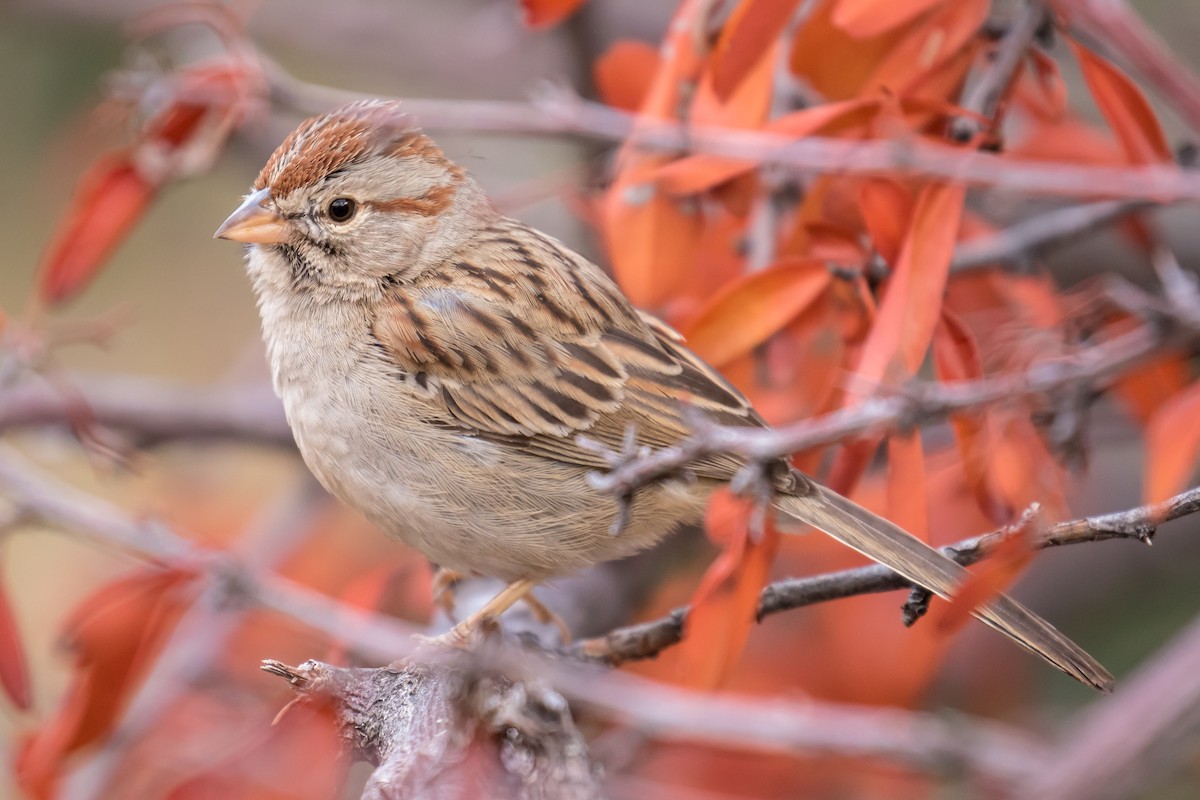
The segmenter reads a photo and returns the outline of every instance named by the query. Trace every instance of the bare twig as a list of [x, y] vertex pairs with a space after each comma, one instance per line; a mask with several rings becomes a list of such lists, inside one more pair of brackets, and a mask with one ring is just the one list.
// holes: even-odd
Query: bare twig
[[1096, 345], [1086, 347], [1067, 357], [1037, 363], [1025, 372], [967, 381], [935, 384], [920, 383], [894, 395], [873, 398], [835, 412], [775, 428], [755, 428], [705, 423], [697, 426], [691, 435], [676, 445], [627, 459], [610, 472], [592, 475], [592, 485], [619, 498], [657, 480], [677, 473], [696, 460], [717, 453], [730, 453], [751, 461], [770, 461], [797, 452], [842, 441], [874, 431], [911, 427], [923, 421], [1004, 402], [1013, 402], [1040, 395], [1047, 395], [1079, 383], [1100, 389], [1115, 377], [1143, 362], [1146, 357], [1165, 348], [1172, 340], [1162, 326], [1148, 323]]
[[1070, 206], [1030, 217], [991, 235], [966, 241], [957, 246], [951, 264], [951, 271], [963, 271], [984, 267], [1028, 262], [1041, 251], [1051, 246], [1067, 243], [1129, 214], [1153, 207], [1153, 203], [1137, 200], [1107, 200]]
[[[1200, 486], [1157, 504], [1141, 506], [1133, 509], [1057, 523], [1042, 532], [1031, 545], [1037, 549], [1117, 538], [1134, 538], [1148, 543], [1158, 525], [1200, 511]], [[760, 596], [757, 614], [759, 619], [787, 610], [851, 596], [910, 588], [911, 583], [884, 566], [872, 565], [812, 577], [783, 580], [766, 586]], [[682, 640], [688, 608], [680, 608], [659, 619], [614, 630], [604, 636], [577, 642], [571, 651], [578, 656], [613, 664], [651, 657]], [[967, 539], [941, 549], [946, 554], [965, 567], [988, 557], [1008, 534], [1006, 529]]]
[[0, 392], [0, 430], [27, 426], [68, 423], [82, 417], [93, 423], [122, 430], [134, 435], [139, 443], [146, 444], [182, 438], [198, 439], [213, 438], [293, 447], [293, 441], [281, 405], [268, 384], [255, 384], [227, 387], [192, 387], [169, 384], [143, 377], [119, 377], [97, 378], [72, 376], [63, 381], [72, 391], [64, 392], [59, 386], [29, 381]]
[[961, 106], [974, 115], [954, 118], [950, 125], [950, 135], [957, 141], [966, 142], [971, 140], [982, 131], [981, 119], [993, 122], [1001, 102], [1026, 52], [1046, 17], [1046, 9], [1043, 0], [1027, 0], [1011, 26], [1002, 39], [991, 62], [968, 92]]
[[[1171, 165], [1112, 167], [1017, 159], [927, 142], [882, 140], [860, 141], [812, 136], [797, 140], [767, 132], [687, 125], [666, 120], [644, 119], [620, 110], [584, 100], [564, 90], [547, 87], [530, 103], [405, 98], [405, 107], [424, 128], [487, 132], [587, 136], [670, 153], [708, 153], [763, 164], [780, 164], [807, 173], [893, 174], [901, 172], [1029, 193], [1090, 197], [1102, 196], [1159, 201], [1200, 199], [1200, 175]], [[339, 104], [366, 95], [302, 82], [273, 65], [267, 72], [278, 103], [309, 113], [322, 113]]]
[[388, 660], [403, 656], [412, 650], [415, 628], [389, 617], [362, 612], [269, 571], [256, 570], [234, 554], [202, 550], [157, 521], [136, 519], [115, 505], [49, 477], [8, 448], [0, 447], [0, 491], [20, 510], [55, 527], [160, 563], [202, 569], [212, 580], [226, 583], [232, 598], [283, 614], [342, 641], [349, 642], [366, 654]]

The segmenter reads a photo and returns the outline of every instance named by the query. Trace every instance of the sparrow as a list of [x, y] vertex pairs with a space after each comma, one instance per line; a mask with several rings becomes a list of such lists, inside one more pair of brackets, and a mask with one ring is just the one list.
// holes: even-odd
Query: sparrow
[[[301, 454], [322, 485], [379, 527], [455, 573], [501, 577], [507, 588], [453, 631], [460, 638], [481, 622], [494, 619], [541, 581], [645, 549], [676, 528], [701, 521], [708, 497], [745, 465], [731, 454], [711, 454], [690, 466], [695, 480], [663, 480], [637, 490], [625, 506], [593, 488], [587, 477], [609, 465], [580, 435], [619, 452], [630, 429], [640, 447], [668, 448], [688, 436], [687, 407], [723, 425], [765, 426], [744, 395], [696, 355], [668, 325], [635, 308], [600, 268], [559, 241], [496, 211], [477, 182], [444, 155], [394, 101], [359, 101], [303, 122], [270, 157], [243, 201], [214, 235], [247, 244], [247, 272], [257, 301], [272, 378]], [[892, 523], [817, 483], [782, 460], [771, 466], [774, 509], [783, 522], [815, 527], [939, 596], [949, 597], [969, 574], [963, 567]], [[1044, 620], [1003, 594], [976, 608], [974, 615], [1066, 673], [1103, 691], [1114, 679], [1097, 661]]]

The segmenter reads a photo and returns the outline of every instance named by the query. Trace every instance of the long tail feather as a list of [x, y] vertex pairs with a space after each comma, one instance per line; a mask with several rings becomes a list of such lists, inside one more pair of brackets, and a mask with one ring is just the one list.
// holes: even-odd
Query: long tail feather
[[[812, 483], [812, 492], [801, 496], [783, 496], [778, 499], [780, 509], [787, 515], [816, 528], [891, 569], [904, 577], [944, 598], [949, 598], [969, 573], [962, 566], [890, 522], [830, 490]], [[976, 617], [1072, 677], [1103, 692], [1111, 691], [1114, 680], [1112, 675], [1090, 655], [1042, 618], [1004, 594], [973, 611]]]

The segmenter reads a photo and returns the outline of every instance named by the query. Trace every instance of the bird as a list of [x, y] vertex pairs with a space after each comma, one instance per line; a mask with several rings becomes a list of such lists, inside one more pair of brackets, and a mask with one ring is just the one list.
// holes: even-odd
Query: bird
[[[453, 628], [459, 638], [500, 614], [542, 581], [644, 550], [675, 529], [701, 521], [708, 498], [746, 465], [738, 456], [716, 453], [690, 464], [688, 480], [664, 479], [637, 489], [625, 504], [593, 487], [588, 476], [609, 464], [583, 437], [618, 452], [631, 430], [639, 447], [668, 448], [687, 437], [692, 413], [725, 425], [766, 426], [743, 394], [693, 352], [670, 326], [634, 307], [604, 270], [561, 242], [496, 210], [477, 181], [445, 155], [395, 100], [361, 100], [303, 121], [271, 155], [240, 205], [219, 227], [214, 236], [246, 244], [246, 269], [258, 307], [272, 379], [303, 460], [325, 488], [381, 528], [455, 574], [500, 577], [507, 585], [488, 604]], [[900, 528], [780, 461], [769, 466], [773, 509], [782, 522], [817, 528], [936, 595], [949, 598], [969, 574], [961, 565]], [[1109, 691], [1114, 679], [1095, 659], [1046, 621], [1004, 594], [975, 608], [975, 616], [1069, 675], [1099, 690]]]

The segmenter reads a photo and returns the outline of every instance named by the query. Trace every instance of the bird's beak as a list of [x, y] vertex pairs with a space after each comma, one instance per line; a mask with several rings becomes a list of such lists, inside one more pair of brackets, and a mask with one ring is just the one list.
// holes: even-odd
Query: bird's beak
[[248, 195], [242, 204], [225, 220], [215, 232], [214, 237], [247, 243], [270, 244], [287, 242], [287, 230], [283, 219], [274, 211], [265, 206], [270, 199], [269, 189], [265, 188]]

